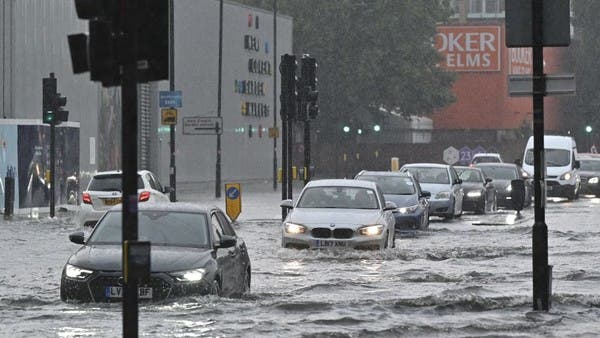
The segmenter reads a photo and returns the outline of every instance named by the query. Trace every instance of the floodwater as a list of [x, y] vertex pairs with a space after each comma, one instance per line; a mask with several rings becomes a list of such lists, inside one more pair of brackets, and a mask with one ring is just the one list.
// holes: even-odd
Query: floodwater
[[[168, 302], [140, 305], [139, 336], [155, 337], [396, 337], [400, 336], [453, 337], [597, 337], [600, 332], [600, 200], [583, 198], [574, 202], [548, 203], [545, 217], [549, 228], [549, 259], [554, 268], [552, 309], [548, 312], [532, 312], [531, 250], [531, 226], [533, 222], [533, 210], [529, 208], [512, 224], [514, 217], [512, 211], [482, 216], [464, 214], [459, 220], [431, 222], [430, 230], [414, 237], [398, 239], [396, 248], [373, 252], [323, 252], [280, 248], [279, 220], [246, 219], [239, 222], [237, 229], [248, 245], [253, 273], [251, 294], [241, 299], [218, 298], [213, 296], [184, 298]], [[66, 212], [55, 219], [0, 221], [0, 337], [116, 337], [122, 335], [122, 304], [65, 304], [59, 300], [60, 275], [64, 262], [78, 246], [68, 241], [68, 234], [79, 229], [72, 221], [72, 214]]]

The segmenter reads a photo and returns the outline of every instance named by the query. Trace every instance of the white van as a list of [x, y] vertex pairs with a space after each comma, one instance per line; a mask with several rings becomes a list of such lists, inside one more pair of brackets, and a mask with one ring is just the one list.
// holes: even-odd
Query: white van
[[[572, 137], [564, 136], [545, 135], [544, 139], [546, 170], [546, 196], [565, 197], [572, 199], [578, 198], [580, 188], [579, 163], [576, 159], [577, 153], [577, 149], [575, 141]], [[533, 136], [531, 136], [528, 141], [524, 152], [523, 169], [527, 171], [530, 176], [533, 177], [534, 171]]]

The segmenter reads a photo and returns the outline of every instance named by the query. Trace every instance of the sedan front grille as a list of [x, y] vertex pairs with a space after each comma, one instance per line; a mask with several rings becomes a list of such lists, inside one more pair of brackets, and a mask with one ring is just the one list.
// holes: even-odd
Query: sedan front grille
[[[113, 286], [122, 286], [123, 281], [121, 276], [111, 275], [101, 275], [89, 281], [89, 288], [95, 301], [106, 301], [111, 300], [105, 296], [106, 287]], [[171, 290], [171, 284], [164, 278], [157, 276], [152, 276], [149, 282], [142, 286], [152, 287], [152, 295], [153, 300], [161, 300], [167, 298]], [[119, 301], [122, 299], [114, 299]]]
[[313, 228], [311, 232], [313, 237], [318, 238], [330, 238], [331, 236], [331, 230], [327, 228]]
[[353, 237], [354, 232], [352, 229], [344, 228], [333, 229], [333, 237], [336, 238], [341, 239], [345, 239]]

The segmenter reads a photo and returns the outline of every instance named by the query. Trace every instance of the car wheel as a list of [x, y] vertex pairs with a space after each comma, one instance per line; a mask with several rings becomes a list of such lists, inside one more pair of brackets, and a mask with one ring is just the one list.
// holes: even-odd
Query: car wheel
[[476, 213], [479, 214], [485, 214], [487, 210], [488, 212], [489, 207], [489, 204], [486, 196], [484, 195], [482, 206], [482, 207], [478, 209]]
[[211, 291], [210, 295], [221, 296], [221, 286], [218, 280], [216, 279], [214, 279], [212, 284]]
[[388, 243], [390, 239], [389, 230], [386, 232], [386, 236], [383, 244], [383, 249], [387, 249], [388, 247]]

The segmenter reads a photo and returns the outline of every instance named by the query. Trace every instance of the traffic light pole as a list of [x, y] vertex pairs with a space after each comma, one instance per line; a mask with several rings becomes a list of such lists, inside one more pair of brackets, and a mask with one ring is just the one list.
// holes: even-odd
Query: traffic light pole
[[132, 264], [128, 264], [131, 254], [126, 248], [126, 241], [136, 241], [138, 236], [138, 216], [137, 211], [138, 207], [137, 184], [137, 140], [138, 129], [137, 96], [137, 66], [136, 57], [138, 40], [137, 35], [139, 18], [137, 14], [138, 0], [124, 1], [125, 11], [121, 29], [123, 33], [121, 51], [121, 62], [123, 69], [121, 82], [122, 98], [122, 128], [121, 132], [122, 144], [122, 164], [123, 168], [122, 191], [122, 237], [123, 241], [122, 252], [123, 269], [125, 280], [123, 291], [123, 337], [138, 338], [138, 300], [137, 279], [131, 278], [133, 274]]
[[[223, 27], [223, 0], [220, 0], [219, 9], [219, 41], [218, 74], [218, 99], [217, 116], [221, 117], [222, 76], [222, 61]], [[215, 192], [215, 198], [221, 198], [221, 133], [217, 133], [216, 155]]]
[[[169, 83], [170, 91], [174, 91], [175, 89], [174, 57], [174, 0], [169, 0]], [[176, 202], [176, 174], [175, 145], [175, 125], [170, 125], [169, 129], [170, 135], [170, 169], [169, 173], [170, 187], [170, 202]]]
[[[310, 125], [310, 119], [307, 118], [304, 124], [304, 181], [304, 185], [308, 184], [311, 178], [310, 175], [310, 169], [309, 171], [311, 160], [311, 148]], [[306, 108], [304, 105], [303, 107], [305, 110]]]
[[53, 218], [55, 217], [55, 168], [56, 170], [55, 161], [55, 120], [50, 125], [50, 217]]
[[545, 221], [545, 201], [546, 197], [545, 188], [544, 123], [544, 110], [545, 78], [543, 70], [543, 31], [542, 27], [543, 9], [543, 0], [532, 0], [533, 9], [532, 14], [534, 47], [532, 47], [533, 75], [533, 84], [534, 150], [534, 191], [535, 195], [534, 208], [534, 214], [535, 220], [532, 233], [533, 294], [533, 306], [534, 310], [548, 311], [550, 307], [551, 281], [551, 268], [548, 264], [548, 230]]
[[[282, 190], [282, 200], [288, 199], [288, 192], [287, 188], [288, 172], [287, 168], [288, 166], [288, 157], [287, 153], [288, 147], [288, 119], [286, 116], [287, 112], [285, 112], [286, 106], [282, 101], [281, 106], [281, 113], [282, 135]], [[282, 208], [282, 221], [286, 218], [288, 211], [286, 208]]]

